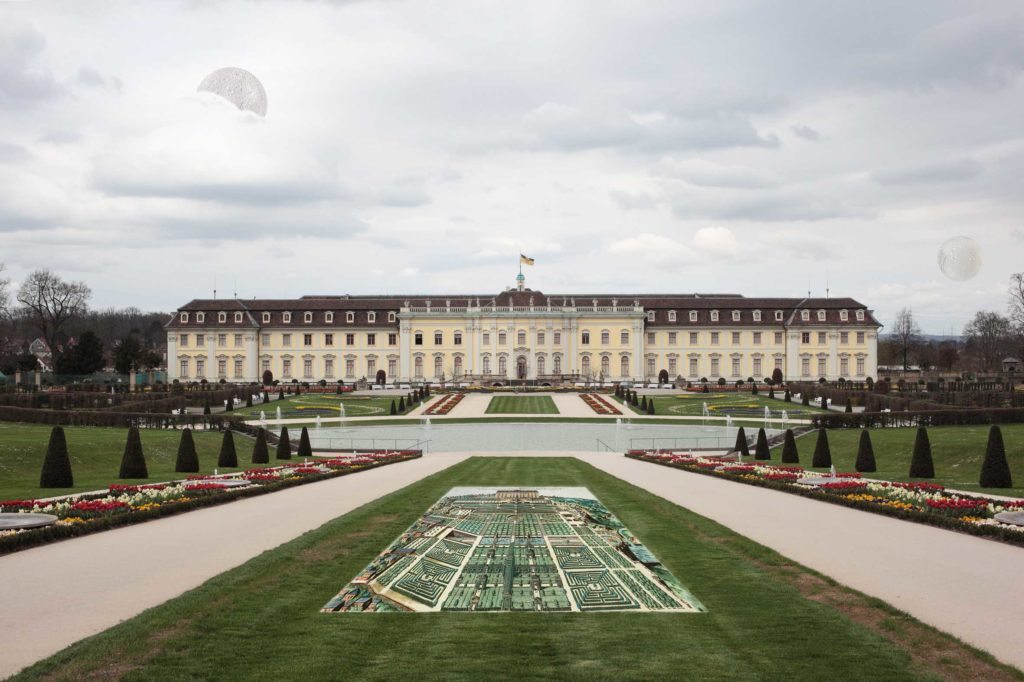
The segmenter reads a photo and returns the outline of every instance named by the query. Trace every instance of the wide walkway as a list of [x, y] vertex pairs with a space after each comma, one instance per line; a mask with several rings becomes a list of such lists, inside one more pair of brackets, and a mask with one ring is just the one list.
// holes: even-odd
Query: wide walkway
[[61, 542], [0, 557], [0, 614], [5, 625], [0, 653], [0, 678], [6, 678], [24, 667], [50, 655], [83, 638], [93, 635], [196, 587], [215, 576], [377, 498], [415, 482], [465, 459], [468, 455], [461, 453], [426, 457], [136, 525]]
[[994, 655], [998, 659], [1024, 670], [1024, 549], [942, 529], [907, 522], [780, 492], [713, 478], [619, 456], [579, 455], [581, 459], [611, 474], [725, 526], [843, 584], [880, 599], [918, 619]]

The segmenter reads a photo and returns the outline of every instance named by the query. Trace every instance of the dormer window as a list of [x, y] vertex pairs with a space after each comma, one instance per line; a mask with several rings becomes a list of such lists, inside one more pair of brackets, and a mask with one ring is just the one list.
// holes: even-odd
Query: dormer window
[[655, 311], [648, 311], [647, 314], [647, 320], [650, 322], [654, 322], [656, 318], [656, 314]]
[[334, 322], [334, 315], [333, 311], [329, 311], [325, 313], [325, 322], [329, 324]]
[[865, 317], [865, 314], [863, 310], [860, 310], [856, 311], [856, 317], [857, 321], [864, 321]]
[[756, 322], [760, 322], [762, 319], [761, 312], [760, 310], [756, 310], [752, 312], [753, 320]]
[[180, 315], [180, 322], [185, 323], [187, 323], [189, 319], [189, 313], [187, 312], [182, 312]]
[[371, 311], [367, 313], [367, 319], [368, 323], [375, 323], [376, 319], [376, 313], [373, 311]]
[[304, 323], [311, 323], [313, 320], [313, 315], [312, 313], [308, 311], [304, 313]]
[[810, 314], [808, 310], [802, 310], [801, 313], [801, 320], [804, 321], [809, 321], [810, 317]]
[[196, 319], [197, 323], [203, 323], [205, 320], [205, 314], [202, 312], [197, 312]]
[[719, 311], [715, 310], [712, 310], [710, 314], [710, 318], [712, 322], [716, 322], [719, 321]]
[[824, 310], [819, 310], [817, 315], [818, 321], [822, 322], [826, 321], [826, 311]]
[[783, 311], [779, 310], [778, 310], [776, 311], [775, 312], [775, 321], [779, 322], [783, 321]]
[[396, 321], [396, 313], [394, 312], [389, 312], [388, 315], [388, 322], [392, 322], [392, 323]]
[[741, 315], [740, 311], [732, 311], [732, 321], [737, 322], [741, 321]]
[[352, 323], [355, 321], [355, 317], [354, 312], [350, 311], [349, 311], [347, 312], [346, 313], [346, 322], [348, 323]]
[[285, 323], [290, 323], [291, 321], [291, 312], [283, 312], [282, 317], [282, 322]]
[[698, 319], [698, 315], [697, 311], [689, 311], [689, 321], [692, 322], [696, 322]]
[[235, 315], [235, 323], [239, 323], [243, 322], [243, 313], [241, 312], [236, 312]]
[[218, 315], [218, 323], [225, 323], [226, 321], [226, 317], [227, 317], [225, 312], [219, 312]]
[[677, 318], [675, 309], [674, 310], [668, 311], [668, 321], [672, 322], [676, 322]]
[[271, 319], [271, 313], [269, 312], [263, 312], [262, 315], [262, 322], [265, 323], [270, 323]]

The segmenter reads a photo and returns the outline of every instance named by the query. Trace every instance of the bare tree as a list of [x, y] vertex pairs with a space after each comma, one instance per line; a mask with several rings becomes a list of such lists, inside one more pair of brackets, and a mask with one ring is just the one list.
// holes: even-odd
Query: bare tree
[[55, 368], [63, 351], [64, 327], [71, 319], [84, 313], [91, 293], [89, 287], [82, 282], [66, 282], [49, 270], [38, 270], [31, 272], [18, 291], [17, 300], [22, 305], [33, 326], [37, 329], [50, 348]]
[[[6, 317], [9, 310], [9, 289], [10, 281], [8, 278], [0, 277], [0, 316]], [[0, 263], [0, 273], [3, 273], [6, 268], [4, 263]]]
[[1011, 326], [1009, 319], [997, 313], [988, 311], [979, 311], [968, 325], [964, 329], [968, 349], [976, 354], [980, 362], [981, 368], [984, 372], [997, 367], [1010, 342]]
[[938, 362], [941, 367], [947, 371], [951, 371], [960, 364], [960, 352], [958, 344], [954, 341], [942, 341], [938, 347]]
[[898, 312], [892, 329], [892, 335], [897, 342], [902, 359], [903, 370], [907, 371], [909, 363], [909, 354], [918, 344], [921, 331], [919, 326], [913, 316], [911, 309], [905, 307]]
[[1019, 272], [1011, 275], [1010, 279], [1009, 294], [1009, 303], [1008, 307], [1011, 321], [1020, 329], [1024, 329], [1024, 272]]

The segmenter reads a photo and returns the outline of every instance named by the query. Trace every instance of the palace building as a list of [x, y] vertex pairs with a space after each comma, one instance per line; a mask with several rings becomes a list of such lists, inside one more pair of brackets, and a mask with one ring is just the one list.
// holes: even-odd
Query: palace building
[[370, 383], [451, 382], [492, 385], [513, 381], [552, 386], [583, 381], [621, 382], [728, 381], [769, 378], [778, 368], [787, 380], [862, 380], [876, 377], [878, 321], [864, 305], [850, 298], [749, 298], [736, 294], [549, 295], [526, 287], [521, 273], [516, 286], [496, 295], [388, 296], [315, 295], [292, 299], [196, 299], [180, 308], [167, 324], [169, 379], [183, 381], [280, 382], [352, 382], [364, 379]]

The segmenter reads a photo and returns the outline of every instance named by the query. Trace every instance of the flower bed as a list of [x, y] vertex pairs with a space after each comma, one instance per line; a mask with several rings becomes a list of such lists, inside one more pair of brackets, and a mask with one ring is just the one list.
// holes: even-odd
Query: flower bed
[[594, 412], [600, 415], [622, 415], [621, 411], [601, 395], [594, 393], [582, 393], [581, 397]]
[[452, 410], [461, 402], [465, 395], [464, 393], [460, 393], [448, 394], [424, 411], [423, 415], [446, 415]]
[[998, 512], [1024, 510], [1024, 500], [1001, 500], [983, 496], [951, 492], [938, 484], [922, 482], [898, 482], [862, 480], [859, 473], [836, 473], [836, 481], [814, 486], [800, 483], [801, 479], [829, 477], [829, 475], [792, 466], [779, 466], [763, 462], [737, 463], [702, 457], [686, 452], [631, 450], [625, 454], [630, 458], [796, 494], [811, 498], [957, 531], [997, 539], [1024, 547], [1024, 527], [999, 522], [994, 517]]
[[361, 453], [348, 458], [318, 459], [313, 462], [296, 462], [280, 466], [255, 469], [227, 476], [191, 476], [182, 481], [144, 485], [111, 485], [105, 493], [81, 494], [55, 500], [16, 500], [0, 501], [0, 512], [53, 514], [59, 519], [56, 524], [36, 529], [0, 531], [0, 554], [7, 553], [58, 540], [145, 521], [246, 497], [273, 492], [282, 488], [335, 477], [420, 457], [423, 453], [418, 450], [385, 451]]

